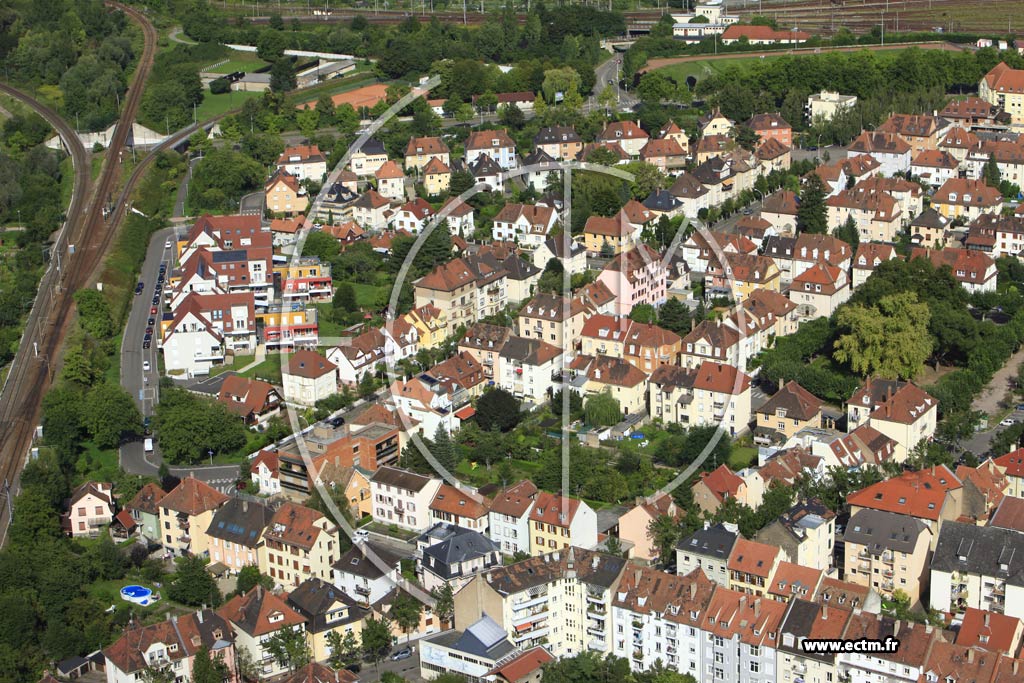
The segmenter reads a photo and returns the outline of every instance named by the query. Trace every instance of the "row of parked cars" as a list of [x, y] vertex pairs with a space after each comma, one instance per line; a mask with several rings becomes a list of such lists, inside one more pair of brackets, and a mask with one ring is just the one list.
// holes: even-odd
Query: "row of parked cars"
[[[157, 317], [160, 311], [161, 303], [161, 299], [165, 282], [167, 266], [167, 262], [161, 262], [159, 269], [157, 281], [154, 288], [153, 297], [151, 303], [150, 314], [147, 320], [145, 332], [143, 339], [142, 349], [147, 349], [151, 348], [152, 338], [157, 321]], [[135, 291], [135, 295], [139, 295], [145, 290], [145, 282], [139, 281], [136, 286]]]

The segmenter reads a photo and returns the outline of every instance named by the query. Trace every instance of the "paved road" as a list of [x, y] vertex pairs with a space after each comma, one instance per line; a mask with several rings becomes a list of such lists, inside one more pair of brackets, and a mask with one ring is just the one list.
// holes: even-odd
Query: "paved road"
[[[998, 434], [1009, 427], [996, 424], [988, 430], [977, 432], [970, 438], [963, 441], [962, 444], [963, 449], [981, 457], [987, 454], [991, 446], [991, 443]], [[1003, 419], [1011, 419], [1017, 422], [1024, 422], [1024, 411], [1019, 410], [1015, 410]], [[998, 453], [994, 456], [1002, 455], [1002, 453]]]
[[594, 87], [595, 96], [601, 92], [611, 81], [618, 92], [620, 110], [625, 110], [634, 106], [638, 101], [630, 92], [622, 89], [619, 84], [621, 76], [620, 67], [621, 55], [616, 55], [600, 64], [595, 69], [596, 83]]
[[[159, 355], [155, 337], [150, 349], [142, 349], [144, 333], [150, 317], [155, 318], [155, 334], [159, 328], [159, 314], [151, 315], [152, 299], [160, 263], [166, 261], [170, 270], [171, 250], [165, 246], [166, 240], [174, 234], [175, 228], [166, 228], [155, 233], [150, 242], [140, 276], [145, 285], [143, 293], [134, 298], [123, 337], [121, 351], [121, 385], [134, 398], [144, 416], [152, 416], [159, 399]], [[162, 461], [157, 440], [152, 454], [145, 453], [142, 440], [125, 443], [120, 450], [120, 465], [127, 473], [155, 477]], [[237, 465], [208, 466], [169, 467], [172, 474], [179, 477], [193, 474], [198, 478], [225, 492], [233, 489], [239, 470]], [[150, 361], [150, 372], [143, 372], [143, 361]]]

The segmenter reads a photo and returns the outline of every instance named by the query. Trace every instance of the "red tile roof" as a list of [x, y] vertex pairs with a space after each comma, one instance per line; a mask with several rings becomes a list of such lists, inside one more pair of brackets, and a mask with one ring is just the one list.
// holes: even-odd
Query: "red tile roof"
[[1014, 640], [1014, 636], [1022, 624], [1018, 618], [971, 607], [967, 607], [962, 618], [962, 623], [955, 640], [957, 645], [972, 647], [978, 647], [997, 653], [1009, 653]]
[[723, 464], [711, 472], [701, 472], [699, 482], [704, 484], [717, 499], [721, 501], [728, 497], [735, 498], [741, 486], [745, 485], [743, 479], [738, 476], [724, 464]]
[[984, 80], [992, 90], [1001, 93], [1024, 93], [1024, 70], [1010, 68], [1005, 62], [1001, 62], [994, 67], [984, 76]]
[[729, 570], [761, 577], [767, 579], [771, 574], [781, 548], [738, 537], [734, 545], [727, 564]]
[[542, 646], [538, 646], [517, 655], [510, 660], [488, 672], [485, 677], [495, 676], [508, 683], [518, 683], [539, 670], [547, 663], [554, 661], [554, 657]]
[[282, 363], [282, 373], [309, 379], [315, 379], [331, 373], [337, 369], [336, 365], [317, 352], [307, 349], [302, 349], [294, 353]]
[[500, 514], [513, 516], [518, 518], [523, 515], [533, 502], [539, 491], [531, 480], [524, 480], [495, 493], [491, 506], [491, 511]]
[[995, 459], [995, 464], [1004, 469], [1006, 476], [1011, 477], [1024, 477], [1024, 448], [1020, 448], [1016, 450], [999, 457]]
[[487, 515], [490, 501], [486, 498], [477, 494], [472, 494], [447, 484], [442, 484], [437, 491], [429, 507], [433, 510], [457, 516], [473, 519], [479, 519]]
[[801, 42], [810, 40], [811, 36], [808, 32], [793, 30], [776, 30], [769, 26], [731, 24], [721, 35], [721, 39], [725, 41], [738, 40], [745, 37], [751, 41], [774, 42]]
[[737, 395], [744, 393], [749, 390], [751, 381], [749, 376], [732, 365], [727, 365], [710, 361], [705, 361], [699, 366], [693, 388], [717, 393]]
[[768, 587], [768, 594], [779, 596], [787, 601], [791, 598], [800, 598], [808, 601], [813, 597], [824, 574], [822, 570], [795, 564], [785, 561], [780, 561]]
[[[990, 187], [980, 180], [972, 180], [961, 178], [951, 178], [944, 183], [935, 193], [932, 199], [932, 204], [949, 204], [967, 206], [975, 206], [988, 208], [1001, 205], [1003, 200], [1002, 195], [998, 189]], [[970, 197], [969, 201], [965, 196]]]
[[954, 473], [945, 466], [941, 465], [918, 471], [905, 471], [900, 475], [864, 488], [847, 496], [847, 504], [854, 506], [908, 515], [922, 519], [938, 521], [947, 493], [963, 486]]
[[530, 521], [535, 521], [566, 528], [570, 526], [582, 502], [577, 499], [559, 494], [540, 492], [537, 496], [529, 517]]
[[228, 500], [228, 496], [213, 488], [204, 482], [192, 477], [186, 477], [180, 481], [178, 485], [160, 500], [159, 507], [193, 516], [218, 508]]

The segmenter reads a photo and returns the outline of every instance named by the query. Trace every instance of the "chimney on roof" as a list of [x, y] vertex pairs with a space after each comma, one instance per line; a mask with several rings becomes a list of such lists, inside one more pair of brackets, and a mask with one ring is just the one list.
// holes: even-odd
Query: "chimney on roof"
[[690, 584], [690, 596], [691, 600], [695, 598], [696, 594], [696, 581], [692, 581]]
[[894, 636], [898, 636], [901, 626], [901, 622], [900, 620], [896, 620], [894, 624], [893, 634]]
[[203, 622], [203, 614], [205, 610], [205, 605], [204, 605], [202, 610], [197, 611], [196, 615], [197, 619], [197, 620], [201, 625]]
[[778, 390], [780, 391], [783, 389], [784, 385], [784, 381], [782, 377], [781, 376], [778, 380]]
[[634, 575], [634, 580], [638, 585], [642, 576], [642, 570], [638, 568], [638, 569], [635, 570]]
[[968, 663], [973, 663], [974, 659], [974, 652], [973, 648], [968, 648], [967, 653], [967, 659]]
[[755, 618], [759, 617], [761, 604], [761, 598], [757, 597], [754, 601], [753, 606], [754, 614]]
[[243, 499], [242, 504], [243, 512], [247, 512], [248, 510], [248, 501]]
[[990, 613], [986, 611], [984, 614], [984, 625], [985, 627], [989, 627], [990, 623]]
[[827, 604], [823, 604], [822, 609], [822, 620], [828, 620], [828, 606]]

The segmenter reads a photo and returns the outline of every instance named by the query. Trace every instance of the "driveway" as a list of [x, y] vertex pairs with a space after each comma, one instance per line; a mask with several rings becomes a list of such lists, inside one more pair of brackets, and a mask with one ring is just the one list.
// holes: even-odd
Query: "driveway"
[[261, 191], [249, 194], [242, 197], [240, 203], [240, 213], [243, 215], [263, 215], [263, 210], [265, 193]]

